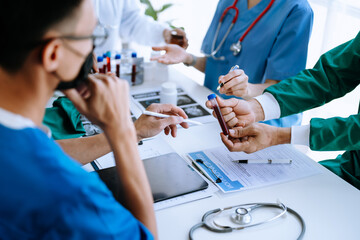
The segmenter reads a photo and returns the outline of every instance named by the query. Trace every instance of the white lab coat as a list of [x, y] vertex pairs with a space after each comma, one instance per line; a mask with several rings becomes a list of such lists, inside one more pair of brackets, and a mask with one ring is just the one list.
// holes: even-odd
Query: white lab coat
[[140, 2], [139, 0], [93, 0], [96, 14], [101, 24], [105, 26], [109, 33], [109, 37], [104, 45], [95, 49], [96, 55], [101, 55], [107, 51], [121, 50], [121, 42], [120, 38], [125, 41], [131, 42], [133, 41], [140, 44], [150, 46], [164, 44], [163, 31], [168, 25], [154, 21], [151, 17], [145, 15], [141, 10], [139, 6]]

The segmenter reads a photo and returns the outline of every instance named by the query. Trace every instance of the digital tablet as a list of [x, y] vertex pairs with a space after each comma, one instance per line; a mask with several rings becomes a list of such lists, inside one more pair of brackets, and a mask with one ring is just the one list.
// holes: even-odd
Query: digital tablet
[[[154, 201], [157, 202], [180, 196], [190, 193], [206, 189], [208, 187], [208, 183], [199, 176], [197, 172], [192, 169], [178, 154], [174, 153], [167, 154], [143, 160], [145, 168], [150, 184]], [[119, 202], [120, 197], [119, 184], [117, 173], [115, 167], [104, 169], [96, 171], [100, 177], [108, 187], [115, 197]]]

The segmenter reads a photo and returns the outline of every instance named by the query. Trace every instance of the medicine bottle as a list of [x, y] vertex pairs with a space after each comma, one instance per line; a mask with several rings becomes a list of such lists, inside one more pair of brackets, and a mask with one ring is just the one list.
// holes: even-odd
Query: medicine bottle
[[160, 103], [172, 104], [176, 106], [177, 104], [177, 91], [176, 84], [173, 82], [166, 82], [161, 85], [160, 99]]
[[183, 35], [178, 35], [178, 33], [177, 32], [173, 30], [172, 32], [171, 30], [171, 36], [170, 43], [172, 44], [176, 44], [180, 46], [180, 47], [184, 47], [185, 44], [184, 37]]
[[212, 106], [213, 109], [217, 117], [219, 123], [221, 127], [222, 131], [224, 135], [229, 135], [229, 131], [227, 126], [225, 122], [219, 106], [216, 99], [216, 94], [211, 94], [208, 96], [208, 100], [211, 102]]

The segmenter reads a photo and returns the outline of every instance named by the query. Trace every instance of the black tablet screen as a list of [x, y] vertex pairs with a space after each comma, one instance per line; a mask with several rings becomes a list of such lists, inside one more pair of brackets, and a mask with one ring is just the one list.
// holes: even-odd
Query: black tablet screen
[[[163, 155], [156, 157], [143, 160], [145, 168], [150, 184], [154, 200], [154, 202], [157, 202], [197, 191], [206, 189], [208, 186], [207, 182], [202, 179], [178, 154], [174, 153]], [[115, 198], [118, 200], [120, 199], [119, 193], [120, 195], [117, 173], [115, 167], [109, 168], [97, 171], [100, 177], [112, 192]]]

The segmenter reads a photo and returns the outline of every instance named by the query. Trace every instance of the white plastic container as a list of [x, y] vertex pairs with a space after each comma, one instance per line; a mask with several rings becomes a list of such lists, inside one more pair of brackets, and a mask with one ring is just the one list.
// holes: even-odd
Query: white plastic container
[[161, 85], [160, 99], [160, 103], [172, 104], [176, 106], [177, 104], [177, 91], [176, 84], [173, 82], [166, 82]]

